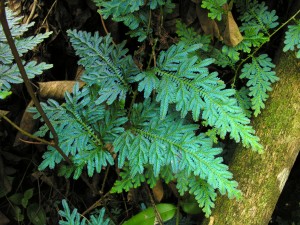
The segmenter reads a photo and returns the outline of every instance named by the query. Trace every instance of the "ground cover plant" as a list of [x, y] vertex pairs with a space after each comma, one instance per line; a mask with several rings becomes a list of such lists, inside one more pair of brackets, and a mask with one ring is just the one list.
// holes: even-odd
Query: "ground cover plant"
[[[167, 222], [177, 224], [187, 219], [179, 216], [181, 210], [188, 214], [201, 209], [206, 217], [209, 217], [218, 194], [226, 195], [230, 198], [239, 200], [243, 196], [234, 177], [224, 162], [222, 151], [226, 141], [240, 143], [258, 154], [263, 154], [264, 148], [250, 123], [252, 117], [257, 117], [265, 107], [265, 103], [274, 83], [278, 80], [271, 57], [261, 48], [270, 42], [271, 38], [290, 21], [294, 21], [294, 25], [289, 25], [287, 30], [284, 51], [295, 50], [299, 59], [299, 20], [290, 17], [287, 23], [280, 23], [275, 11], [268, 8], [264, 2], [253, 1], [246, 4], [238, 1], [232, 4], [225, 1], [205, 1], [194, 3], [202, 13], [207, 12], [202, 33], [197, 32], [192, 23], [188, 25], [178, 17], [172, 26], [173, 33], [165, 28], [165, 21], [174, 14], [177, 2], [169, 0], [131, 1], [118, 1], [94, 0], [103, 23], [108, 19], [121, 24], [127, 32], [125, 36], [129, 41], [137, 43], [138, 47], [134, 49], [128, 49], [126, 40], [115, 43], [111, 34], [102, 35], [98, 32], [89, 32], [78, 29], [68, 29], [65, 34], [78, 59], [78, 65], [84, 69], [79, 80], [72, 85], [72, 91], [65, 91], [63, 100], [48, 99], [40, 104], [43, 111], [35, 105], [27, 110], [42, 122], [32, 138], [48, 144], [38, 167], [39, 171], [49, 171], [55, 169], [59, 175], [68, 179], [83, 179], [89, 186], [89, 180], [102, 179], [101, 197], [87, 212], [94, 210], [99, 205], [103, 205], [109, 196], [125, 193], [131, 193], [133, 189], [149, 190], [149, 194], [154, 210], [147, 209], [152, 216], [148, 223], [152, 225], [156, 217], [159, 223]], [[3, 30], [0, 37], [2, 55], [1, 61], [0, 94], [1, 99], [8, 98], [12, 84], [24, 82], [20, 76]], [[25, 54], [51, 35], [51, 31], [33, 37], [20, 38], [33, 24], [21, 25], [20, 19], [7, 9], [7, 18], [19, 55]], [[109, 212], [104, 219], [104, 208], [90, 216], [89, 221], [75, 210], [71, 211], [66, 200], [62, 200], [63, 208], [58, 212], [61, 224], [100, 224], [119, 223], [118, 212]], [[175, 204], [155, 205], [149, 189], [162, 191], [167, 187], [169, 192], [179, 200], [177, 218]], [[27, 61], [24, 65], [28, 77], [32, 78], [51, 68], [50, 64]], [[31, 198], [31, 194], [23, 194], [23, 203], [13, 202], [19, 209], [14, 211], [15, 219], [22, 221], [24, 217], [20, 205], [27, 210], [28, 218], [32, 223], [37, 216], [29, 216], [32, 209], [24, 203]], [[110, 188], [103, 193], [109, 172], [115, 174], [116, 178]], [[140, 214], [126, 221], [124, 224], [136, 224]], [[99, 187], [94, 187], [90, 184], [93, 194], [97, 196]], [[35, 224], [42, 224], [47, 220], [43, 213], [41, 219]], [[230, 72], [224, 75], [225, 70]]]

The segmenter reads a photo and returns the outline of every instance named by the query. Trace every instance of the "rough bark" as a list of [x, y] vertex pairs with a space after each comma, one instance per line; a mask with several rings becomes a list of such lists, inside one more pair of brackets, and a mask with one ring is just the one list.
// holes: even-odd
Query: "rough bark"
[[239, 182], [239, 187], [243, 193], [243, 199], [239, 201], [234, 200], [230, 200], [225, 196], [218, 199], [211, 218], [204, 221], [201, 225], [266, 225], [269, 221], [278, 199], [286, 181], [300, 149], [300, 75], [299, 71], [300, 64], [292, 53], [281, 53], [275, 62], [277, 75], [281, 79], [274, 86], [266, 105], [266, 109], [258, 117], [253, 119], [253, 125], [265, 149], [265, 153], [259, 154], [239, 146], [236, 150], [232, 160], [229, 166], [234, 175], [234, 179]]

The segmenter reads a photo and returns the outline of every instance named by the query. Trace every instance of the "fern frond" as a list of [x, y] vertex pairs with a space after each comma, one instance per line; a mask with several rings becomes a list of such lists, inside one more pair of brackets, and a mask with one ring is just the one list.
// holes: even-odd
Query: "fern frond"
[[132, 37], [137, 37], [139, 42], [142, 42], [147, 39], [148, 36], [153, 32], [152, 28], [148, 26], [149, 20], [149, 12], [146, 10], [142, 9], [132, 14], [128, 14], [121, 17], [115, 18], [116, 23], [117, 22], [122, 22], [127, 26], [128, 26], [130, 30], [127, 34], [129, 34], [131, 38]]
[[243, 32], [243, 41], [238, 44], [235, 48], [236, 50], [240, 50], [247, 53], [251, 53], [251, 47], [258, 47], [265, 43], [265, 42], [269, 41], [270, 36], [269, 34], [269, 30], [274, 28], [279, 25], [278, 21], [277, 23], [278, 17], [275, 10], [269, 11], [267, 7], [264, 2], [259, 3], [257, 1], [249, 2], [247, 4], [240, 7], [241, 15], [240, 20], [242, 21], [242, 25], [239, 27], [241, 32]]
[[[112, 193], [122, 193], [124, 190], [128, 192], [129, 190], [133, 188], [137, 188], [141, 186], [144, 181], [145, 183], [145, 181], [149, 184], [150, 188], [153, 188], [156, 184], [159, 178], [158, 176], [155, 176], [151, 167], [152, 166], [145, 166], [145, 170], [144, 173], [140, 174], [139, 173], [134, 176], [131, 175], [130, 167], [129, 166], [127, 162], [123, 167], [122, 170], [119, 175], [120, 175], [121, 179], [116, 181], [114, 185], [110, 191]], [[173, 175], [172, 177], [174, 179], [175, 179]]]
[[[0, 65], [0, 82], [3, 86], [1, 88], [6, 91], [9, 91], [11, 87], [11, 84], [16, 84], [23, 83], [23, 80], [21, 76], [17, 65], [16, 64], [8, 65]], [[39, 64], [36, 63], [38, 62], [32, 61], [27, 63], [23, 62], [24, 67], [26, 72], [29, 79], [31, 79], [38, 75], [42, 74], [44, 70], [50, 69], [54, 65], [50, 64], [47, 64], [43, 62]]]
[[90, 220], [88, 220], [84, 217], [82, 218], [81, 214], [79, 214], [77, 209], [76, 208], [71, 212], [66, 200], [64, 198], [62, 201], [63, 210], [59, 210], [58, 212], [61, 217], [62, 217], [60, 221], [59, 222], [60, 225], [86, 225], [84, 224], [93, 225], [107, 225], [111, 224], [111, 222], [109, 218], [106, 219], [104, 218], [105, 210], [104, 208], [101, 209], [98, 216], [92, 215], [90, 218]]
[[240, 28], [243, 32], [245, 29], [249, 29], [250, 26], [252, 30], [253, 29], [256, 29], [256, 32], [262, 31], [268, 34], [268, 30], [275, 28], [279, 23], [277, 22], [278, 18], [278, 17], [275, 10], [269, 11], [268, 12], [268, 8], [265, 4], [265, 2], [257, 3], [257, 1], [253, 1], [248, 4], [245, 11], [242, 13], [240, 19], [243, 23]]
[[148, 4], [149, 4], [150, 8], [151, 9], [153, 9], [151, 10], [158, 8], [156, 7], [162, 6], [166, 4], [166, 0], [150, 0]]
[[105, 219], [105, 208], [102, 208], [100, 211], [98, 216], [92, 215], [91, 214], [90, 221], [90, 225], [113, 225], [114, 223], [108, 218]]
[[236, 91], [235, 97], [236, 97], [238, 105], [242, 108], [245, 115], [249, 118], [251, 117], [252, 113], [250, 109], [251, 109], [252, 103], [251, 105], [251, 100], [249, 96], [249, 92], [250, 92], [248, 88], [244, 87], [243, 86], [240, 90]]
[[[236, 189], [237, 183], [230, 180], [232, 176], [226, 165], [222, 164], [222, 158], [216, 157], [222, 150], [218, 148], [213, 148], [211, 140], [202, 134], [195, 136], [194, 132], [198, 129], [198, 125], [189, 124], [185, 124], [183, 119], [178, 119], [177, 113], [169, 113], [163, 120], [159, 119], [159, 112], [158, 107], [153, 107], [154, 103], [150, 103], [148, 99], [144, 104], [136, 104], [132, 113], [131, 121], [133, 128], [129, 129], [122, 135], [118, 137], [114, 143], [115, 152], [119, 153], [118, 166], [122, 168], [126, 159], [128, 159], [128, 165], [130, 169], [130, 174], [132, 178], [139, 174], [143, 173], [145, 166], [151, 165], [153, 168], [153, 172], [156, 177], [161, 173], [163, 167], [170, 167], [172, 174], [185, 173], [185, 176], [196, 176], [207, 181], [214, 189], [219, 189], [222, 194], [228, 193], [233, 196]], [[144, 112], [149, 115], [149, 108], [153, 109], [151, 113], [157, 114], [148, 121], [147, 116], [143, 116]], [[147, 119], [142, 122], [141, 118]]]
[[254, 111], [254, 115], [256, 116], [262, 111], [260, 110], [266, 107], [264, 103], [268, 97], [267, 91], [272, 91], [271, 84], [279, 80], [275, 73], [276, 72], [272, 70], [275, 66], [271, 61], [267, 54], [263, 54], [258, 57], [252, 57], [252, 63], [248, 63], [244, 64], [240, 78], [245, 78], [249, 79], [247, 85], [250, 91], [248, 95], [251, 97], [251, 107]]
[[223, 7], [227, 2], [227, 0], [203, 0], [201, 6], [203, 8], [205, 8], [209, 10], [208, 16], [212, 19], [216, 19], [220, 21], [221, 21], [222, 17], [222, 16], [225, 12], [224, 8]]
[[200, 49], [204, 51], [208, 51], [211, 40], [211, 39], [209, 35], [201, 35], [198, 33], [192, 28], [188, 28], [184, 23], [179, 20], [177, 20], [176, 23], [176, 32], [180, 39], [180, 41], [186, 43], [186, 45], [196, 44], [200, 44]]
[[230, 57], [226, 54], [225, 48], [221, 51], [210, 44], [211, 42], [211, 37], [208, 35], [201, 35], [196, 32], [192, 27], [188, 28], [185, 24], [177, 20], [176, 23], [176, 32], [179, 37], [181, 42], [185, 44], [185, 46], [189, 46], [194, 44], [198, 44], [200, 47], [199, 51], [195, 51], [195, 55], [201, 59], [213, 58], [215, 60], [214, 63], [215, 64], [222, 67], [233, 66], [235, 62], [232, 61]]
[[[41, 43], [45, 39], [49, 37], [52, 33], [53, 32], [46, 32], [46, 33], [28, 37], [27, 38], [15, 39], [15, 44], [17, 49], [20, 56], [21, 57], [22, 56], [30, 50], [34, 49], [37, 45]], [[8, 44], [4, 42], [1, 42], [0, 45], [0, 62], [2, 62], [4, 64], [12, 64], [14, 58], [11, 52], [10, 48]]]
[[4, 99], [8, 97], [8, 96], [12, 94], [12, 92], [10, 91], [5, 91], [1, 89], [2, 84], [0, 82], [0, 99]]
[[[22, 36], [28, 29], [34, 25], [34, 22], [32, 22], [28, 24], [21, 24], [23, 17], [18, 17], [13, 11], [8, 8], [5, 8], [7, 20], [12, 37], [15, 38]], [[0, 42], [6, 42], [6, 38], [2, 28], [2, 25], [0, 25], [1, 29], [0, 30]]]
[[63, 199], [62, 202], [63, 210], [59, 210], [59, 214], [63, 219], [64, 220], [60, 220], [59, 223], [61, 225], [70, 225], [68, 224], [77, 225], [85, 225], [86, 223], [86, 218], [83, 218], [81, 221], [81, 217], [80, 214], [76, 211], [78, 211], [76, 208], [71, 212], [69, 207], [65, 199]]
[[[18, 84], [23, 82], [17, 65], [13, 63], [14, 58], [11, 51], [2, 28], [2, 25], [0, 25], [0, 63], [1, 61], [0, 70], [0, 98], [6, 97], [10, 92], [11, 84]], [[49, 37], [52, 32], [47, 32], [43, 34], [39, 34], [35, 36], [31, 36], [26, 38], [19, 37], [33, 25], [33, 23], [25, 25], [26, 24], [20, 24], [21, 17], [16, 17], [14, 13], [10, 9], [6, 9], [7, 19], [13, 38], [14, 36], [16, 46], [19, 54], [21, 56], [31, 50], [44, 40], [45, 38]], [[29, 79], [33, 78], [37, 75], [42, 74], [44, 70], [52, 68], [51, 64], [42, 63], [38, 64], [34, 61], [30, 61], [26, 63], [23, 62], [25, 69]]]
[[114, 184], [114, 185], [110, 191], [112, 193], [122, 193], [124, 190], [128, 192], [129, 190], [133, 188], [137, 188], [141, 186], [141, 184], [145, 181], [145, 177], [144, 174], [136, 174], [135, 176], [131, 176], [130, 168], [129, 167], [125, 165], [120, 173], [121, 180], [117, 180]]
[[240, 50], [244, 52], [249, 53], [251, 52], [251, 47], [258, 47], [268, 41], [269, 41], [269, 37], [267, 36], [265, 36], [265, 34], [257, 30], [257, 23], [255, 23], [254, 28], [250, 27], [245, 27], [241, 26], [241, 30], [245, 31], [244, 32], [244, 39], [236, 46], [235, 47], [236, 50]]
[[139, 71], [132, 60], [131, 56], [125, 56], [128, 50], [124, 48], [125, 43], [120, 44], [115, 46], [112, 44], [112, 40], [110, 36], [100, 37], [97, 31], [93, 37], [90, 33], [73, 30], [68, 30], [67, 32], [73, 47], [76, 50], [76, 54], [81, 58], [78, 63], [85, 67], [85, 73], [83, 74], [81, 79], [86, 82], [90, 86], [95, 85], [98, 89], [98, 93], [100, 97], [95, 101], [98, 104], [105, 102], [110, 105], [117, 99], [120, 101], [125, 101], [126, 95], [131, 89], [129, 85], [130, 77], [138, 73]]
[[[59, 105], [55, 100], [48, 100], [48, 104], [43, 104], [44, 111], [48, 116], [58, 135], [59, 141], [59, 145], [66, 155], [71, 155], [74, 163], [76, 167], [74, 175], [75, 180], [79, 177], [84, 167], [87, 166], [88, 175], [92, 176], [95, 172], [100, 173], [103, 166], [113, 165], [114, 161], [111, 154], [107, 149], [107, 144], [111, 144], [114, 139], [124, 131], [123, 125], [128, 119], [124, 116], [126, 112], [113, 104], [107, 111], [102, 105], [97, 105], [94, 101], [96, 97], [91, 95], [88, 88], [79, 89], [78, 83], [74, 86], [72, 95], [67, 92], [65, 94], [66, 103]], [[38, 169], [44, 170], [47, 166], [52, 168], [63, 159], [49, 147], [49, 151], [45, 153], [44, 160]], [[43, 125], [36, 134], [39, 136], [44, 136], [48, 131], [47, 125]], [[40, 117], [36, 109], [32, 109], [30, 111], [36, 113], [35, 118]]]
[[227, 56], [230, 60], [230, 65], [234, 65], [236, 62], [240, 60], [240, 53], [238, 52], [236, 47], [232, 47], [225, 45], [222, 48], [222, 54]]
[[130, 14], [140, 9], [140, 7], [144, 5], [144, 0], [121, 0], [123, 1], [117, 0], [109, 0], [111, 1], [103, 0], [93, 0], [97, 6], [101, 7], [100, 10], [100, 14], [104, 17], [102, 18], [106, 19], [110, 16], [113, 16], [113, 19], [123, 16], [127, 14]]
[[117, 22], [121, 22], [128, 26], [130, 30], [128, 33], [131, 37], [138, 37], [138, 41], [141, 42], [145, 40], [153, 30], [150, 28], [149, 23], [150, 18], [149, 15], [150, 10], [156, 9], [161, 5], [164, 13], [170, 13], [175, 6], [171, 0], [152, 0], [148, 1], [140, 0], [136, 1], [132, 0], [127, 1], [121, 0], [123, 1], [115, 0], [110, 1], [106, 0], [93, 0], [97, 6], [101, 8], [97, 11], [103, 16], [104, 20], [111, 16], [113, 20]]
[[104, 19], [106, 19], [110, 16], [113, 16], [113, 19], [130, 14], [140, 10], [140, 8], [146, 4], [153, 10], [159, 7], [159, 6], [163, 6], [167, 4], [172, 4], [170, 0], [152, 0], [148, 1], [140, 0], [134, 1], [136, 0], [129, 0], [125, 1], [113, 0], [108, 1], [106, 0], [93, 0], [97, 6], [101, 7], [100, 10], [101, 15], [103, 15]]
[[[211, 209], [215, 206], [214, 202], [217, 196], [217, 195], [214, 189], [206, 182], [200, 179], [195, 177], [191, 177], [189, 180], [189, 189], [190, 187], [189, 193], [193, 195], [198, 203], [200, 208], [202, 208], [205, 215], [207, 217], [212, 214], [211, 213]], [[237, 196], [241, 195], [238, 193], [236, 193], [236, 197]]]
[[285, 34], [285, 38], [284, 42], [285, 46], [284, 45], [283, 51], [285, 52], [289, 50], [294, 51], [295, 49], [296, 53], [296, 57], [299, 58], [300, 58], [300, 20], [296, 20], [297, 24], [295, 25], [289, 25], [288, 28], [287, 32]]
[[[226, 89], [224, 82], [219, 79], [216, 72], [210, 73], [207, 68], [213, 61], [213, 59], [200, 60], [195, 56], [189, 57], [189, 53], [199, 49], [199, 45], [194, 45], [187, 47], [182, 42], [177, 45], [173, 45], [165, 52], [160, 53], [157, 62], [157, 67], [153, 69], [152, 76], [160, 77], [160, 82], [156, 90], [157, 94], [156, 100], [160, 102], [160, 115], [161, 119], [165, 118], [167, 114], [169, 105], [175, 102], [177, 111], [181, 111], [181, 118], [185, 117], [190, 110], [195, 121], [198, 121], [201, 114], [203, 119], [207, 121], [208, 125], [212, 126], [218, 129], [218, 133], [223, 137], [230, 132], [230, 137], [238, 142], [242, 140], [243, 144], [248, 147], [251, 146], [254, 150], [261, 151], [261, 146], [258, 142], [259, 138], [254, 135], [254, 129], [249, 125], [250, 121], [244, 114], [242, 110], [237, 104], [235, 97], [235, 90], [231, 89]], [[144, 90], [149, 94], [153, 89], [153, 85], [146, 81], [143, 86], [139, 86], [139, 90]]]

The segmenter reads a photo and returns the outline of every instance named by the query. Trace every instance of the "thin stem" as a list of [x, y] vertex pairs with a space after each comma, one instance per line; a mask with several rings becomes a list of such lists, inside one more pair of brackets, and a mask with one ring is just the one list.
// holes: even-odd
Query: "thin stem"
[[57, 0], [55, 0], [53, 4], [51, 6], [47, 13], [47, 14], [41, 24], [39, 28], [38, 29], [38, 33], [39, 31], [46, 21], [53, 9], [57, 2]]
[[48, 141], [35, 136], [29, 133], [18, 126], [7, 117], [5, 115], [1, 115], [0, 117], [1, 117], [5, 120], [12, 126], [23, 134], [27, 136], [32, 139], [39, 141], [39, 142], [47, 145], [54, 146], [54, 143]]
[[180, 219], [180, 214], [179, 209], [180, 207], [179, 200], [177, 204], [176, 217], [176, 225], [179, 225]]
[[105, 175], [103, 180], [102, 185], [100, 192], [101, 196], [104, 192], [104, 190], [108, 175], [110, 167], [110, 165], [108, 165], [106, 169]]
[[133, 107], [134, 104], [138, 93], [139, 92], [135, 91], [134, 90], [132, 100], [130, 104], [129, 111], [127, 117], [130, 118]]
[[[109, 35], [109, 32], [104, 21], [103, 17], [99, 11], [99, 13], [101, 21], [101, 23], [106, 34], [107, 35]], [[116, 46], [116, 43], [112, 40], [113, 45]], [[101, 10], [101, 7], [99, 7], [99, 10]]]
[[106, 194], [101, 196], [100, 199], [99, 199], [92, 205], [82, 213], [83, 216], [87, 214], [94, 209], [99, 206], [103, 204], [102, 203], [106, 197], [111, 193], [107, 192]]
[[26, 21], [25, 24], [29, 24], [29, 23], [33, 17], [36, 9], [36, 7], [38, 3], [38, 1], [36, 0], [34, 0], [32, 9], [29, 16]]
[[28, 92], [34, 103], [38, 111], [44, 120], [49, 129], [53, 136], [54, 140], [54, 144], [52, 145], [61, 155], [69, 164], [72, 164], [71, 160], [70, 160], [58, 145], [58, 136], [53, 127], [49, 119], [46, 115], [39, 102], [35, 95], [24, 67], [20, 58], [16, 47], [10, 31], [6, 17], [5, 7], [4, 0], [0, 0], [0, 20], [9, 46], [11, 50], [15, 60], [18, 67], [23, 80]]
[[[237, 76], [238, 71], [239, 71], [241, 66], [250, 58], [254, 56], [259, 49], [266, 43], [268, 42], [265, 42], [263, 43], [250, 54], [244, 59], [240, 62], [236, 70], [235, 69], [235, 74], [234, 79], [232, 84], [232, 88], [234, 88]], [[299, 9], [296, 13], [285, 22], [271, 34], [269, 35], [269, 39], [273, 36], [280, 30], [285, 26], [291, 21], [295, 19], [296, 17], [300, 12], [300, 10]]]
[[157, 208], [152, 195], [149, 187], [148, 184], [145, 184], [145, 186], [149, 196], [151, 204], [154, 210], [156, 218], [157, 218], [157, 222], [161, 225], [163, 225], [163, 221], [159, 212], [157, 209]]
[[147, 66], [147, 69], [150, 69], [152, 60], [152, 58], [154, 62], [153, 63], [154, 67], [156, 67], [156, 59], [155, 50], [158, 40], [156, 37], [154, 40], [154, 43], [150, 44], [152, 45], [151, 55]]

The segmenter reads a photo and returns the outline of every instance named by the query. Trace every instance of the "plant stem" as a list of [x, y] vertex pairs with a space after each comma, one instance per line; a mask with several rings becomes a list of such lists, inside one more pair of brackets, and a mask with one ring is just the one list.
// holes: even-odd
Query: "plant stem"
[[147, 190], [150, 200], [151, 204], [154, 210], [155, 215], [157, 219], [158, 224], [163, 225], [163, 221], [161, 216], [158, 210], [157, 209], [157, 208], [152, 195], [149, 187], [148, 184], [145, 184], [146, 192]]
[[49, 129], [53, 136], [54, 140], [54, 144], [51, 145], [61, 154], [61, 156], [70, 164], [72, 164], [71, 160], [70, 160], [58, 145], [58, 136], [53, 127], [49, 119], [46, 115], [39, 102], [35, 95], [24, 67], [20, 58], [16, 47], [10, 31], [6, 17], [5, 6], [4, 0], [0, 0], [0, 21], [2, 25], [4, 33], [6, 37], [9, 46], [11, 50], [15, 60], [18, 67], [23, 80], [28, 92], [34, 103], [38, 111], [44, 120]]
[[44, 144], [53, 146], [55, 144], [48, 141], [35, 136], [29, 133], [18, 126], [7, 117], [5, 115], [1, 115], [3, 116], [0, 116], [1, 117], [7, 121], [12, 126], [23, 134], [31, 138], [32, 139], [36, 140]]
[[[268, 43], [266, 42], [264, 43], [263, 43], [250, 54], [244, 59], [240, 62], [236, 70], [235, 69], [235, 74], [232, 85], [232, 88], [234, 88], [236, 79], [237, 78], [237, 74], [240, 69], [240, 68], [249, 58], [253, 57], [260, 48], [266, 43]], [[273, 36], [280, 30], [285, 26], [291, 21], [295, 19], [295, 18], [300, 12], [300, 10], [299, 10], [291, 17], [278, 28], [273, 32], [269, 35], [269, 39]]]

